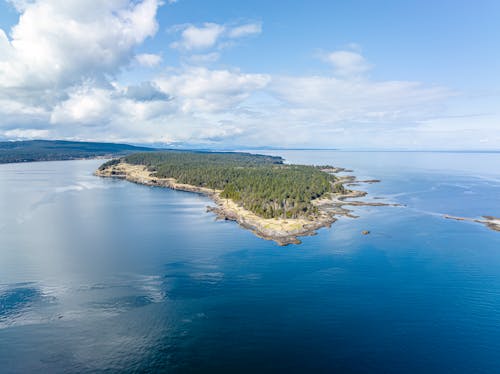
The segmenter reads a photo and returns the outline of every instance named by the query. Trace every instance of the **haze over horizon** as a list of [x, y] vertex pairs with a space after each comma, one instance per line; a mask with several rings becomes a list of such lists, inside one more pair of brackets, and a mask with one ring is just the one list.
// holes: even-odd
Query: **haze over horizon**
[[376, 1], [250, 2], [183, 0], [121, 0], [99, 1], [67, 0], [0, 0], [0, 140], [56, 139], [213, 147], [276, 147], [410, 149], [468, 149], [483, 150], [500, 148], [499, 63], [500, 52], [498, 46], [500, 3], [494, 0], [421, 2]]

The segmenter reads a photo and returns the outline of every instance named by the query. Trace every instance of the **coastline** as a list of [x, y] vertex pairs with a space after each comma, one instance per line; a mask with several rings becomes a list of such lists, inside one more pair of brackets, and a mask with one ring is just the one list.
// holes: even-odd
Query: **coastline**
[[0, 165], [27, 164], [32, 163], [51, 162], [72, 161], [95, 160], [107, 160], [112, 159], [118, 157], [117, 155], [113, 154], [109, 154], [105, 155], [88, 157], [75, 157], [71, 158], [49, 159], [44, 159], [28, 160], [16, 161], [0, 162]]
[[454, 220], [459, 221], [464, 221], [478, 223], [482, 224], [491, 230], [500, 232], [500, 218], [491, 216], [484, 216], [481, 218], [473, 218], [453, 216], [451, 215], [445, 214], [443, 217], [446, 219]]
[[[337, 220], [336, 216], [344, 216], [352, 218], [358, 218], [343, 206], [385, 206], [394, 204], [352, 201], [344, 201], [347, 199], [364, 197], [366, 192], [349, 190], [345, 193], [331, 193], [329, 198], [325, 197], [311, 201], [318, 207], [319, 213], [314, 219], [298, 218], [294, 219], [274, 218], [263, 218], [240, 206], [233, 201], [219, 196], [222, 191], [185, 184], [177, 183], [174, 178], [159, 178], [155, 176], [143, 165], [135, 165], [122, 162], [94, 172], [95, 176], [117, 178], [144, 185], [164, 187], [172, 189], [202, 194], [208, 197], [214, 202], [216, 206], [208, 206], [207, 211], [215, 213], [217, 219], [236, 221], [240, 226], [251, 231], [257, 236], [264, 239], [273, 241], [282, 246], [290, 244], [301, 244], [298, 237], [316, 235], [316, 230], [325, 227], [329, 227]], [[348, 184], [359, 183], [354, 176], [342, 176], [333, 184]], [[338, 171], [345, 171], [339, 167]], [[329, 170], [324, 172], [334, 172]]]

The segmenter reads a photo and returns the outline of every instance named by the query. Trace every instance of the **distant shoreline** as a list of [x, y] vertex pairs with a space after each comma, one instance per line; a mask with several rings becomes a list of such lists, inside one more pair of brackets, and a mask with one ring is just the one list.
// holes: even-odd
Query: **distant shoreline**
[[156, 151], [152, 148], [115, 143], [81, 142], [57, 140], [33, 140], [30, 141], [0, 142], [0, 164], [15, 163], [38, 162], [79, 160], [86, 159], [119, 157], [136, 152], [145, 152]]
[[50, 162], [75, 161], [94, 160], [108, 160], [113, 158], [117, 156], [113, 154], [109, 154], [111, 155], [96, 156], [88, 157], [69, 158], [57, 159], [44, 159], [32, 160], [20, 161], [4, 162], [0, 162], [0, 165], [4, 165], [25, 164], [33, 163]]
[[[345, 205], [358, 206], [368, 205], [373, 206], [386, 206], [392, 204], [352, 201], [344, 201], [348, 199], [366, 196], [366, 192], [349, 190], [345, 193], [331, 193], [329, 198], [323, 198], [312, 201], [318, 208], [319, 214], [314, 219], [300, 218], [289, 219], [279, 218], [263, 218], [250, 211], [243, 208], [230, 199], [222, 198], [219, 194], [223, 191], [179, 183], [173, 178], [159, 178], [155, 176], [143, 165], [134, 165], [122, 162], [95, 171], [95, 176], [117, 178], [140, 184], [151, 186], [158, 186], [178, 190], [199, 193], [208, 197], [217, 205], [207, 207], [207, 211], [215, 213], [218, 219], [235, 221], [242, 227], [251, 231], [257, 236], [264, 239], [273, 241], [282, 246], [290, 244], [301, 244], [299, 237], [315, 235], [317, 230], [324, 227], [329, 227], [337, 220], [336, 216], [344, 216], [355, 218], [348, 209], [344, 208]], [[352, 183], [357, 182], [354, 176], [341, 176], [335, 184]], [[345, 170], [341, 168], [325, 171], [329, 172], [339, 172]], [[365, 181], [371, 183], [378, 181]]]

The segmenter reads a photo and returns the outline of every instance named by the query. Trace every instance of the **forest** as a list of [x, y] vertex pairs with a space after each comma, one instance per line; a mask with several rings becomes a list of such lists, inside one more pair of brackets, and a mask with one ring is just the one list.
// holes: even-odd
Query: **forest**
[[16, 141], [0, 142], [0, 164], [5, 163], [23, 162], [44, 161], [69, 160], [110, 156], [116, 157], [125, 155], [134, 152], [154, 151], [155, 149], [144, 147], [140, 147], [124, 144], [106, 143], [84, 142], [53, 140], [33, 140], [29, 141]]
[[344, 192], [342, 184], [333, 184], [336, 180], [335, 176], [322, 171], [319, 167], [303, 165], [284, 164], [282, 158], [277, 157], [244, 153], [186, 152], [163, 151], [165, 152], [139, 153], [132, 154], [117, 160], [113, 160], [103, 165], [102, 169], [122, 160], [130, 164], [144, 165], [159, 178], [175, 178], [178, 182], [222, 191], [221, 197], [231, 199], [245, 208], [264, 218], [289, 218], [314, 217], [318, 212], [317, 208], [310, 202], [314, 199], [322, 197], [332, 192]]

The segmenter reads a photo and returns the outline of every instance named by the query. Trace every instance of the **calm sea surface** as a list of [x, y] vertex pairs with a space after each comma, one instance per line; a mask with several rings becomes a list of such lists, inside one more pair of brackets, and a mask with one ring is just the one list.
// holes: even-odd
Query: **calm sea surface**
[[[357, 219], [342, 218], [329, 229], [320, 230], [318, 236], [303, 238], [303, 245], [283, 247], [258, 238], [230, 222], [215, 222], [213, 214], [204, 212], [210, 201], [203, 196], [94, 177], [91, 173], [101, 164], [100, 160], [52, 162], [0, 165], [0, 372], [186, 372], [253, 372], [456, 373], [500, 373], [500, 234], [477, 224], [442, 219], [441, 214], [475, 217], [500, 214], [500, 154], [472, 153], [353, 152], [325, 151], [265, 151], [283, 156], [288, 162], [330, 164], [352, 168], [359, 177], [381, 179], [382, 183], [365, 186], [370, 198], [399, 203], [405, 207], [356, 207]], [[361, 230], [370, 230], [371, 235], [361, 235]]]

